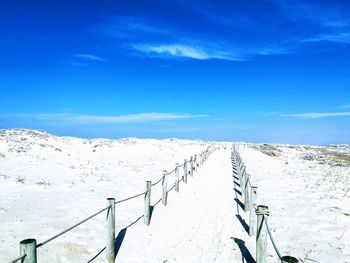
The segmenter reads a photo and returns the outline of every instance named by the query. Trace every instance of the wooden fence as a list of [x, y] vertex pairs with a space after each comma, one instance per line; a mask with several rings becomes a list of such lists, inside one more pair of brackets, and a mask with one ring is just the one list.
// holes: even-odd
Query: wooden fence
[[[36, 239], [25, 239], [20, 242], [20, 256], [8, 263], [22, 262], [20, 263], [37, 263], [37, 249], [55, 239], [77, 227], [85, 222], [102, 213], [107, 211], [107, 232], [106, 245], [98, 254], [87, 262], [91, 262], [95, 259], [105, 250], [106, 252], [106, 262], [110, 263], [114, 263], [116, 258], [115, 243], [116, 238], [115, 235], [115, 206], [120, 203], [139, 197], [144, 196], [144, 214], [139, 219], [144, 216], [144, 223], [147, 227], [150, 223], [151, 211], [151, 193], [152, 187], [162, 182], [162, 198], [161, 198], [163, 205], [167, 205], [167, 194], [174, 189], [179, 192], [180, 182], [188, 183], [188, 175], [193, 176], [209, 157], [218, 147], [215, 145], [211, 145], [200, 153], [190, 157], [190, 159], [185, 159], [181, 166], [177, 163], [175, 168], [171, 172], [163, 171], [163, 175], [159, 180], [152, 184], [152, 181], [146, 181], [146, 188], [144, 192], [135, 195], [121, 200], [116, 201], [114, 198], [107, 198], [107, 203], [105, 207], [95, 213], [66, 229], [42, 242], [38, 244], [37, 243]], [[168, 176], [174, 173], [175, 175], [174, 184], [169, 190], [168, 185]], [[182, 168], [183, 172], [180, 180], [180, 168]]]
[[251, 236], [256, 235], [256, 263], [267, 263], [267, 236], [269, 236], [272, 244], [279, 258], [282, 263], [297, 263], [300, 261], [294, 257], [290, 256], [282, 256], [277, 247], [272, 235], [268, 223], [269, 210], [267, 205], [257, 205], [257, 186], [252, 186], [250, 176], [246, 171], [246, 167], [243, 162], [234, 144], [233, 149], [231, 156], [232, 164], [234, 172], [238, 177], [239, 182], [241, 190], [241, 195], [244, 201], [244, 211], [249, 213], [249, 235]]

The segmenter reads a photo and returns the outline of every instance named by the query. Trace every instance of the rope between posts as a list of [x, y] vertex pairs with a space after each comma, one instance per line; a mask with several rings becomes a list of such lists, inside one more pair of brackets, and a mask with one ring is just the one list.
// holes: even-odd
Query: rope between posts
[[249, 178], [248, 177], [248, 182], [250, 186], [251, 187], [252, 187], [251, 183]]
[[[103, 248], [103, 249], [98, 252], [95, 256], [88, 261], [86, 262], [88, 263], [92, 262], [95, 259], [104, 251], [106, 247]], [[141, 218], [145, 215], [142, 215], [136, 219], [137, 220], [131, 223], [131, 224], [124, 228], [127, 228], [134, 224], [135, 223]], [[168, 193], [174, 189], [176, 185], [175, 184], [166, 192]], [[183, 175], [179, 181], [179, 183], [185, 180], [184, 179], [184, 178]], [[115, 203], [119, 202], [121, 201], [118, 201]], [[161, 200], [162, 199], [158, 200], [161, 201]], [[14, 262], [9, 262], [12, 263]], [[120, 200], [122, 201], [124, 200]]]
[[147, 191], [143, 192], [139, 194], [133, 196], [120, 200], [116, 201], [115, 204], [117, 204], [130, 200], [143, 195], [147, 193]]
[[26, 256], [27, 255], [22, 255], [24, 256], [21, 256], [9, 262], [10, 263], [14, 263], [24, 259]]
[[176, 185], [174, 184], [168, 191], [167, 189], [167, 193], [168, 193], [174, 189]]
[[276, 245], [272, 235], [267, 221], [265, 217], [265, 214], [263, 214], [264, 220], [269, 236], [273, 246], [280, 260], [281, 258], [282, 260], [282, 257]]
[[[95, 256], [88, 261], [86, 262], [89, 263], [90, 263], [100, 255], [106, 248], [105, 246], [103, 249], [98, 252]], [[144, 215], [142, 215], [139, 217], [133, 222], [126, 227], [124, 228], [127, 228], [136, 223], [140, 218], [144, 217]], [[168, 193], [174, 189], [175, 187], [175, 185], [173, 185], [173, 187], [168, 190], [167, 193]], [[184, 179], [184, 177], [182, 177], [179, 181], [179, 183], [183, 181]], [[158, 200], [160, 201], [163, 199]], [[12, 263], [14, 262], [9, 262]]]
[[151, 186], [155, 186], [156, 185], [162, 181], [163, 177], [161, 177], [158, 181], [152, 184], [151, 185]]
[[[152, 184], [151, 185], [151, 186], [155, 186], [156, 185], [162, 181], [163, 177], [162, 176], [159, 180]], [[175, 171], [176, 171], [176, 167], [170, 172], [166, 174], [169, 175]], [[184, 166], [184, 162], [183, 164], [178, 166], [179, 168]]]
[[80, 225], [85, 222], [101, 213], [110, 208], [110, 206], [108, 206], [104, 208], [92, 215], [79, 222], [63, 231], [42, 242], [37, 245], [36, 247], [38, 248], [53, 240], [66, 233]]
[[167, 172], [167, 175], [169, 175], [176, 171], [176, 166], [171, 172]]

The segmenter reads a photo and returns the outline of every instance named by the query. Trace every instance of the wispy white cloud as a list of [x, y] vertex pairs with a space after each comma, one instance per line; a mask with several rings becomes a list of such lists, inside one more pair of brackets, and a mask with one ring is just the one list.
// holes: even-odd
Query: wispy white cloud
[[322, 113], [308, 113], [290, 114], [282, 114], [283, 117], [299, 118], [304, 119], [311, 119], [320, 118], [339, 117], [346, 117], [350, 116], [350, 112], [324, 112]]
[[303, 24], [306, 26], [310, 27], [310, 32], [314, 31], [309, 37], [299, 39], [301, 43], [332, 42], [339, 43], [350, 44], [350, 19], [344, 10], [340, 9], [336, 2], [328, 1], [330, 2], [312, 2], [297, 0], [298, 1], [270, 0], [269, 1], [279, 6], [287, 18], [293, 21], [297, 24]]
[[350, 44], [350, 31], [348, 32], [344, 32], [329, 34], [323, 34], [316, 36], [304, 39], [303, 42], [324, 42], [322, 41], [331, 42], [335, 42], [339, 43]]
[[170, 34], [170, 32], [157, 23], [153, 23], [144, 21], [139, 18], [130, 16], [113, 16], [106, 18], [105, 22], [101, 24], [94, 25], [93, 30], [101, 33], [106, 36], [122, 38], [129, 39], [139, 38], [146, 35], [161, 36], [165, 36]]
[[327, 28], [341, 28], [346, 27], [350, 24], [350, 20], [342, 14], [342, 10], [338, 9], [336, 2], [329, 1], [328, 3], [306, 1], [302, 0], [289, 1], [281, 0], [268, 0], [273, 3], [281, 8], [281, 9], [288, 18], [293, 20], [298, 23], [304, 22], [308, 22], [317, 26], [321, 26]]
[[217, 59], [235, 61], [240, 61], [244, 59], [229, 53], [230, 52], [226, 52], [219, 50], [209, 50], [205, 48], [197, 46], [186, 45], [182, 44], [157, 45], [146, 44], [135, 44], [130, 46], [137, 51], [147, 54], [150, 56], [175, 57], [184, 57], [199, 60]]
[[101, 62], [106, 60], [106, 59], [95, 55], [87, 54], [75, 54], [74, 57], [80, 59], [87, 61], [101, 61]]
[[94, 30], [106, 36], [118, 38], [120, 47], [126, 47], [131, 50], [133, 55], [147, 55], [148, 57], [169, 59], [180, 58], [189, 58], [199, 60], [204, 60], [215, 59], [233, 61], [244, 61], [249, 59], [253, 56], [266, 56], [291, 53], [290, 48], [275, 45], [249, 46], [247, 45], [243, 46], [228, 39], [212, 36], [193, 38], [192, 33], [183, 28], [174, 28], [174, 25], [170, 26], [159, 21], [145, 20], [136, 17], [122, 16], [107, 17], [105, 23], [99, 24], [94, 26]]
[[[310, 36], [296, 34], [289, 37], [284, 35], [273, 40], [260, 37], [259, 26], [261, 22], [248, 12], [243, 14], [237, 11], [226, 11], [216, 7], [211, 3], [200, 5], [195, 2], [195, 4], [180, 0], [178, 4], [195, 11], [199, 15], [205, 18], [216, 26], [224, 28], [226, 33], [231, 27], [233, 33], [237, 26], [241, 29], [246, 27], [248, 33], [252, 35], [256, 32], [257, 38], [253, 41], [243, 44], [239, 42], [240, 37], [233, 39], [226, 34], [218, 34], [212, 31], [210, 36], [200, 33], [193, 37], [193, 33], [182, 24], [175, 25], [164, 19], [155, 20], [150, 17], [146, 18], [127, 16], [114, 16], [106, 17], [105, 21], [94, 26], [94, 31], [109, 37], [118, 38], [118, 45], [131, 54], [155, 58], [172, 59], [187, 58], [199, 60], [206, 60], [215, 59], [233, 61], [245, 61], [257, 56], [264, 56], [283, 55], [296, 53], [303, 45], [325, 41], [350, 44], [350, 20], [331, 3], [311, 3], [300, 0], [293, 2], [281, 0], [266, 0], [281, 10], [278, 16], [294, 23], [296, 27], [305, 26], [310, 26]], [[266, 24], [276, 31], [276, 25], [271, 26], [271, 19]]]
[[27, 120], [39, 122], [43, 122], [71, 124], [112, 124], [135, 123], [139, 123], [156, 122], [174, 120], [198, 118], [208, 117], [208, 115], [195, 114], [177, 113], [160, 113], [153, 112], [149, 113], [143, 113], [123, 115], [93, 115], [75, 114], [57, 113], [35, 114], [8, 114], [0, 116], [2, 117], [10, 117], [17, 118], [23, 120]]

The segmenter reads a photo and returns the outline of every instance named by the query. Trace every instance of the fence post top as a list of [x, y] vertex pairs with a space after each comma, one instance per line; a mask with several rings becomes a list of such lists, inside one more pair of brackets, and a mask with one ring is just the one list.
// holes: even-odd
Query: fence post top
[[297, 263], [300, 261], [294, 257], [290, 256], [283, 256], [281, 259], [282, 263]]
[[258, 205], [256, 210], [256, 214], [259, 215], [269, 215], [269, 213], [268, 206], [262, 205]]
[[147, 184], [151, 184], [151, 181], [147, 180], [146, 181]]
[[174, 164], [177, 166], [179, 166], [179, 163]]
[[109, 201], [115, 200], [115, 198], [107, 198], [108, 202]]
[[36, 239], [25, 239], [21, 241], [20, 240], [20, 244], [25, 245], [27, 244], [36, 243]]

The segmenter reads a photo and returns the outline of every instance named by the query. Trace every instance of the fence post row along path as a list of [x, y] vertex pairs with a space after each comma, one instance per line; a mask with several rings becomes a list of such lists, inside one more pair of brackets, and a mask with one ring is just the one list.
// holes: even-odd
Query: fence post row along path
[[[167, 203], [167, 193], [174, 189], [179, 193], [179, 184], [183, 181], [186, 185], [188, 181], [188, 175], [193, 176], [213, 152], [215, 150], [219, 148], [215, 145], [211, 145], [200, 153], [190, 157], [190, 159], [185, 159], [181, 165], [177, 163], [175, 169], [168, 173], [165, 169], [162, 176], [159, 180], [152, 184], [152, 181], [146, 181], [146, 191], [118, 201], [113, 198], [107, 198], [107, 202], [106, 206], [95, 213], [66, 229], [42, 242], [38, 244], [37, 243], [36, 239], [25, 239], [20, 242], [20, 256], [17, 258], [9, 262], [10, 263], [20, 262], [23, 263], [38, 263], [37, 254], [37, 249], [53, 240], [77, 227], [85, 222], [102, 213], [107, 212], [106, 222], [107, 224], [107, 232], [106, 245], [95, 257], [87, 262], [91, 262], [101, 254], [104, 249], [106, 252], [106, 262], [110, 263], [114, 263], [116, 255], [115, 246], [115, 206], [120, 203], [139, 197], [144, 196], [144, 223], [147, 227], [150, 223], [151, 209], [150, 201], [151, 201], [151, 188], [161, 182], [162, 184], [162, 202], [165, 206]], [[167, 186], [168, 176], [173, 173], [175, 173], [174, 185], [169, 190]], [[180, 168], [184, 169], [180, 180]]]
[[241, 195], [244, 201], [244, 211], [249, 213], [249, 235], [252, 236], [256, 235], [256, 263], [267, 263], [267, 236], [269, 236], [272, 244], [276, 252], [278, 257], [282, 263], [297, 263], [300, 261], [296, 258], [291, 256], [282, 256], [277, 247], [272, 235], [268, 223], [269, 210], [267, 205], [257, 205], [257, 186], [252, 186], [250, 176], [246, 171], [246, 167], [243, 162], [234, 144], [233, 149], [231, 154], [231, 158], [234, 171], [238, 177], [239, 183], [241, 190]]

